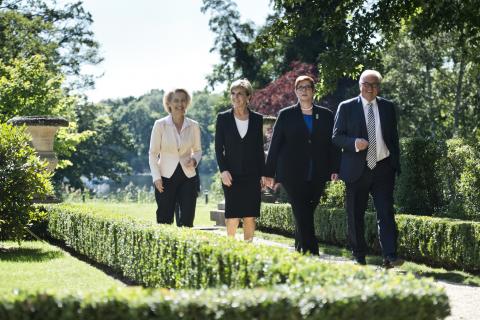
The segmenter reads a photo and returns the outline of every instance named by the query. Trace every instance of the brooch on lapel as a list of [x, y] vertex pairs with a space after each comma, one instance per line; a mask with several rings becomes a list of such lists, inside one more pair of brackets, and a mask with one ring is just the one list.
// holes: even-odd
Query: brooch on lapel
[[317, 113], [315, 116], [316, 121], [317, 120], [319, 119], [319, 115]]

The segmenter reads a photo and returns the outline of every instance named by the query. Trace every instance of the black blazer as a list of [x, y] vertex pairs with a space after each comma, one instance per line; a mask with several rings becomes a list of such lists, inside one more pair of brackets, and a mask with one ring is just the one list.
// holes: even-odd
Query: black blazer
[[266, 164], [265, 176], [274, 177], [279, 182], [295, 182], [305, 181], [308, 176], [310, 158], [313, 160], [313, 164], [312, 179], [319, 179], [322, 181], [328, 181], [332, 173], [338, 172], [339, 155], [339, 151], [332, 143], [331, 138], [334, 119], [333, 113], [326, 108], [314, 105], [312, 110], [313, 120], [313, 124], [312, 133], [310, 134], [303, 118], [299, 103], [281, 110], [276, 121], [270, 146], [267, 157]]
[[[362, 138], [368, 140], [368, 135], [361, 97], [359, 96], [340, 103], [335, 118], [335, 122], [332, 139], [335, 145], [342, 149], [342, 155], [340, 169], [340, 178], [346, 182], [354, 182], [360, 177], [365, 168], [366, 162], [367, 150], [356, 152], [355, 147], [355, 138]], [[376, 97], [377, 102], [383, 139], [390, 153], [389, 161], [391, 165], [398, 174], [400, 172], [399, 151], [399, 141], [397, 127], [397, 119], [395, 107], [392, 102], [380, 97]]]
[[220, 172], [227, 170], [233, 175], [240, 175], [260, 178], [263, 174], [264, 168], [263, 131], [263, 116], [250, 110], [248, 129], [246, 134], [243, 139], [241, 138], [236, 125], [232, 108], [224, 112], [219, 113], [216, 120], [215, 141], [215, 149], [217, 162]]

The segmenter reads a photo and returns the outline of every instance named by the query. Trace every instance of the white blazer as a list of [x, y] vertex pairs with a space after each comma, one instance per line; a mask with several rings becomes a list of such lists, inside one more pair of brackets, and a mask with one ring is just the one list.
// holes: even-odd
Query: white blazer
[[151, 170], [152, 178], [154, 182], [162, 177], [169, 178], [172, 176], [179, 162], [185, 175], [190, 178], [196, 175], [195, 169], [191, 167], [186, 167], [185, 164], [191, 158], [195, 158], [197, 165], [200, 161], [202, 155], [200, 135], [200, 130], [198, 122], [185, 117], [180, 135], [176, 128], [171, 115], [168, 116], [156, 121], [153, 127], [150, 140], [149, 159], [149, 165]]

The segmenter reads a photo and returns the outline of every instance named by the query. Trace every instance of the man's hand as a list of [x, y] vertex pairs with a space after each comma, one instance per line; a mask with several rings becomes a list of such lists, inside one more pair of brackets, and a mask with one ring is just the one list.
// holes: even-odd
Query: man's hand
[[226, 186], [230, 187], [232, 185], [232, 181], [233, 181], [232, 177], [229, 171], [226, 170], [226, 171], [221, 172], [221, 177], [222, 183]]
[[155, 186], [157, 190], [161, 193], [164, 191], [163, 183], [161, 178], [157, 180], [154, 183]]
[[358, 151], [361, 151], [367, 149], [369, 142], [366, 140], [362, 138], [357, 138], [355, 141], [355, 147], [358, 153]]

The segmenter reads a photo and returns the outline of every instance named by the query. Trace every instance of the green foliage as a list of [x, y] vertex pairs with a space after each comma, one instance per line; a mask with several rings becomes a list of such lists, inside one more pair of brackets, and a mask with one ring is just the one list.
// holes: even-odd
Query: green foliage
[[324, 193], [320, 200], [320, 206], [328, 208], [345, 208], [345, 197], [346, 187], [343, 181], [340, 180], [335, 182], [327, 182]]
[[60, 168], [55, 174], [55, 179], [59, 184], [66, 178], [72, 187], [83, 189], [83, 184], [79, 177], [84, 176], [92, 179], [95, 177], [106, 177], [116, 180], [120, 179], [121, 175], [130, 173], [131, 169], [126, 160], [128, 152], [133, 149], [133, 140], [127, 125], [121, 122], [116, 114], [107, 114], [108, 108], [102, 105], [96, 105], [87, 102], [77, 105], [76, 113], [78, 120], [77, 125], [80, 132], [80, 138], [75, 141], [79, 143], [73, 148], [64, 150], [64, 154], [58, 157], [62, 160], [68, 160], [71, 165]]
[[[397, 214], [396, 220], [399, 233], [398, 242], [398, 251], [399, 255], [410, 260], [425, 263], [429, 265], [475, 272], [480, 271], [480, 222], [454, 220], [446, 218], [436, 218]], [[344, 209], [326, 209], [319, 207], [315, 213], [315, 226], [317, 238], [323, 242], [343, 246], [347, 246], [347, 236], [346, 213]], [[261, 217], [258, 221], [258, 226], [284, 233], [293, 234], [294, 230], [294, 225], [291, 220], [291, 209], [289, 205], [262, 204]], [[368, 211], [365, 216], [365, 236], [368, 247], [374, 252], [380, 252], [377, 236], [376, 218], [374, 213]]]
[[441, 140], [417, 138], [410, 138], [401, 140], [401, 161], [402, 173], [398, 178], [395, 198], [399, 211], [411, 214], [441, 216], [460, 219], [480, 221], [480, 171], [480, 153], [476, 145], [462, 139], [450, 139], [445, 142]]
[[97, 64], [102, 60], [98, 54], [98, 44], [94, 39], [90, 26], [93, 21], [91, 15], [84, 9], [82, 1], [63, 1], [59, 6], [55, 1], [39, 0], [26, 1], [8, 0], [2, 0], [0, 10], [0, 59], [5, 63], [18, 59], [29, 59], [33, 56], [38, 55], [45, 58], [46, 68], [51, 72], [64, 74], [68, 76], [68, 83], [70, 87], [81, 88], [93, 85], [93, 76], [82, 73], [82, 66], [86, 64]]
[[5, 122], [9, 119], [19, 115], [25, 116], [30, 115], [60, 115], [66, 118], [71, 118], [73, 114], [74, 99], [65, 95], [62, 88], [63, 77], [59, 74], [48, 70], [45, 63], [45, 58], [37, 55], [26, 59], [16, 59], [7, 64], [0, 60], [0, 121]]
[[447, 205], [445, 215], [454, 218], [480, 221], [480, 153], [478, 148], [468, 144], [465, 140], [459, 139], [452, 139], [447, 141], [446, 146], [446, 153], [439, 161], [441, 164], [441, 169], [438, 174], [443, 178], [443, 186], [445, 201]]
[[0, 238], [6, 238], [21, 241], [25, 233], [25, 228], [35, 216], [35, 211], [33, 208], [33, 202], [34, 198], [42, 198], [51, 193], [52, 189], [49, 179], [50, 175], [46, 170], [46, 164], [40, 161], [36, 155], [34, 150], [29, 146], [29, 138], [24, 129], [20, 127], [15, 127], [5, 124], [0, 124]]
[[444, 145], [441, 141], [433, 139], [413, 138], [408, 139], [402, 139], [400, 144], [401, 152], [401, 165], [402, 171], [397, 180], [395, 195], [395, 201], [399, 209], [399, 211], [418, 215], [433, 215], [443, 210], [442, 179], [438, 173], [441, 167], [442, 150], [444, 150]]
[[[210, 314], [207, 304], [218, 308], [217, 300], [226, 305], [221, 314], [214, 314], [230, 319], [239, 312], [238, 318], [251, 318], [250, 314], [254, 309], [256, 317], [264, 313], [266, 318], [281, 319], [292, 313], [292, 319], [299, 319], [298, 310], [303, 310], [300, 318], [321, 317], [340, 319], [350, 319], [354, 314], [371, 319], [384, 319], [390, 312], [392, 303], [396, 305], [396, 314], [408, 317], [414, 313], [421, 319], [444, 317], [449, 312], [446, 294], [429, 279], [417, 279], [412, 275], [398, 275], [387, 272], [379, 272], [371, 268], [323, 263], [316, 259], [275, 247], [257, 246], [202, 231], [174, 227], [124, 219], [120, 215], [88, 212], [63, 206], [49, 206], [49, 231], [54, 238], [63, 240], [75, 250], [98, 262], [109, 266], [126, 277], [149, 287], [186, 288], [201, 288], [224, 287], [219, 290], [183, 291], [141, 291], [149, 294], [156, 293], [167, 296], [169, 303], [164, 305], [158, 294], [147, 304], [150, 311], [168, 312], [181, 306], [195, 305], [195, 311], [181, 308], [183, 315], [195, 312], [191, 317], [202, 318], [199, 313], [201, 309]], [[136, 298], [127, 294], [130, 312], [135, 312]], [[113, 301], [117, 312], [120, 301], [115, 296], [101, 301]], [[267, 312], [271, 299], [275, 301], [271, 312]], [[163, 304], [158, 307], [152, 307], [152, 300]], [[231, 288], [248, 288], [247, 292]], [[231, 297], [236, 297], [233, 309]], [[285, 300], [281, 297], [289, 297], [294, 300]], [[137, 317], [129, 313], [129, 319]], [[84, 297], [83, 306], [89, 299]], [[261, 289], [250, 289], [256, 287], [265, 287]], [[182, 297], [181, 302], [174, 297]]]
[[[349, 287], [339, 284], [335, 287], [293, 288], [283, 286], [270, 289], [256, 289], [238, 290], [226, 289], [193, 291], [189, 290], [170, 291], [164, 290], [147, 290], [139, 288], [117, 289], [102, 293], [88, 294], [72, 294], [68, 295], [49, 292], [30, 293], [26, 292], [18, 292], [2, 296], [0, 300], [0, 314], [4, 320], [39, 317], [46, 320], [61, 319], [81, 319], [102, 320], [107, 318], [122, 320], [173, 319], [205, 319], [226, 320], [255, 319], [261, 320], [328, 319], [346, 320], [355, 318], [376, 320], [405, 318], [423, 320], [432, 319], [443, 319], [450, 313], [446, 296], [437, 289], [433, 291], [431, 287], [422, 287], [418, 284], [412, 285], [403, 281], [382, 288], [382, 293], [378, 294], [361, 285]], [[392, 317], [392, 308], [396, 311]]]
[[383, 64], [386, 71], [382, 87], [386, 96], [394, 100], [400, 108], [399, 127], [400, 136], [409, 137], [417, 136], [424, 137], [434, 136], [438, 139], [445, 139], [457, 136], [472, 138], [472, 133], [478, 135], [479, 114], [478, 109], [479, 99], [478, 95], [479, 85], [478, 80], [479, 72], [478, 63], [462, 53], [457, 42], [458, 35], [452, 32], [444, 33], [434, 33], [426, 38], [419, 39], [413, 38], [409, 32], [403, 31], [399, 35], [397, 40], [383, 52]]

